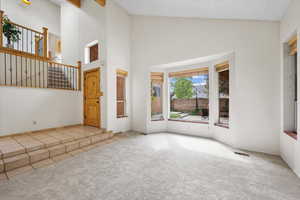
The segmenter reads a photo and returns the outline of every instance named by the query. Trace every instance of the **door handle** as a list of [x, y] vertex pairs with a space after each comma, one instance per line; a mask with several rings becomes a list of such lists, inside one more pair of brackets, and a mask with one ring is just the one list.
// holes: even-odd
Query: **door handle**
[[99, 101], [95, 102], [98, 103], [99, 103]]

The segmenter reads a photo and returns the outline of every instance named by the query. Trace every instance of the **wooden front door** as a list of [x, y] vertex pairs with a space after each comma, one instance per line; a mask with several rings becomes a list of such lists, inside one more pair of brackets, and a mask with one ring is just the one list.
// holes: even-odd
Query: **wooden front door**
[[92, 126], [100, 128], [100, 97], [102, 96], [100, 90], [100, 70], [98, 69], [92, 69], [94, 70], [85, 71], [84, 74], [84, 124], [88, 126]]

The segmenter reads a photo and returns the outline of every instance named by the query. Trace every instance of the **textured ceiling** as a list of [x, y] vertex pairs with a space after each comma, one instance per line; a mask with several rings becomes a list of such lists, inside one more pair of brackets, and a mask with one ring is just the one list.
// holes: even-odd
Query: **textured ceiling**
[[119, 5], [127, 10], [130, 14], [137, 15], [159, 16], [180, 17], [196, 17], [218, 19], [241, 19], [264, 20], [280, 20], [284, 14], [291, 0], [115, 0]]

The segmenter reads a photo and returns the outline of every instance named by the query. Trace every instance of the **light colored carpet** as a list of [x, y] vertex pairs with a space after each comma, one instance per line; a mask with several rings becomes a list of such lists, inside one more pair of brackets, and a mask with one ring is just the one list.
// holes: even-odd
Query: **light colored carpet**
[[102, 146], [46, 168], [35, 170], [17, 177], [9, 181], [0, 183], [0, 199], [7, 200], [139, 200], [276, 200], [300, 200], [300, 181], [279, 157], [254, 153], [249, 157], [235, 155], [230, 148], [211, 140], [171, 134], [154, 134], [145, 136], [139, 135], [119, 140], [113, 143]]

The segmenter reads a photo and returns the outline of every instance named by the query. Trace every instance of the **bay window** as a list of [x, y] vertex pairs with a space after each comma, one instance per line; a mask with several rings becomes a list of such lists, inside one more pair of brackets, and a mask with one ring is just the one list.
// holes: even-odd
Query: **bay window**
[[209, 83], [208, 66], [200, 68], [169, 73], [169, 95], [170, 103], [169, 101], [170, 109], [169, 120], [174, 121], [190, 122], [201, 123], [208, 123], [209, 119]]

